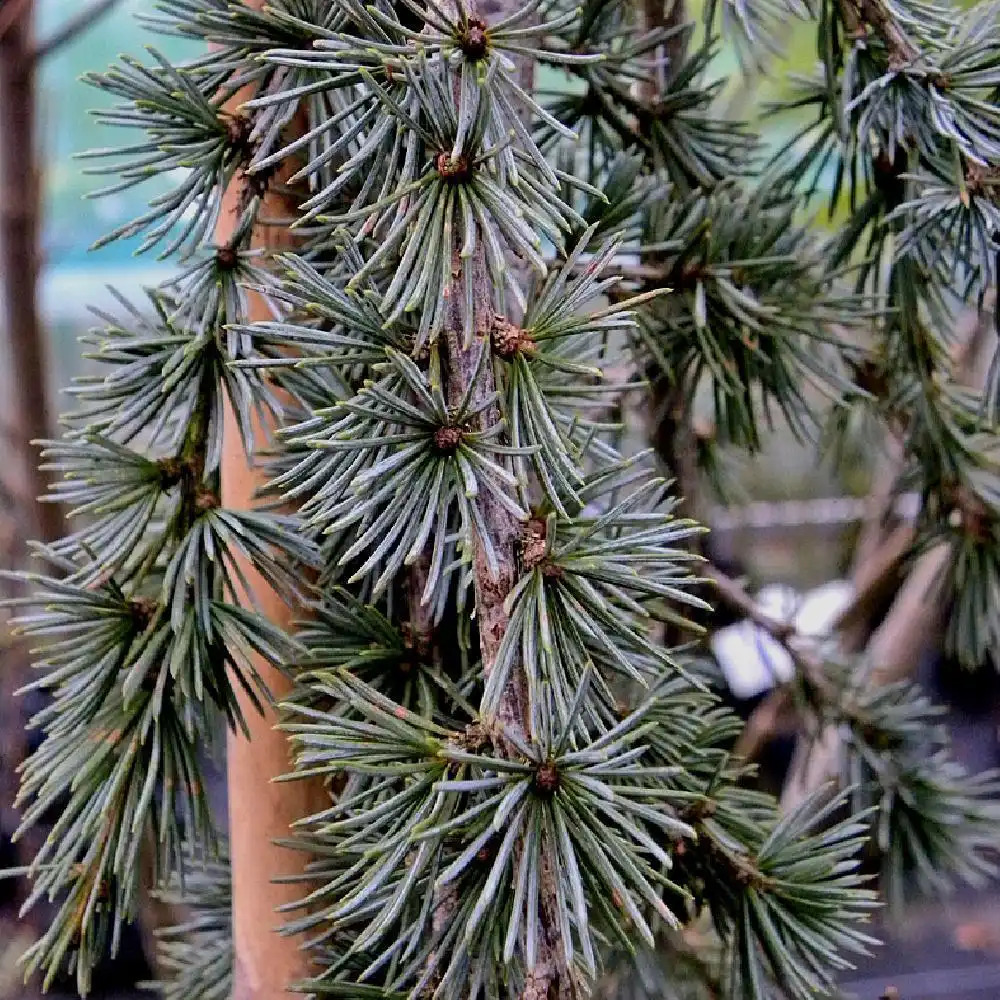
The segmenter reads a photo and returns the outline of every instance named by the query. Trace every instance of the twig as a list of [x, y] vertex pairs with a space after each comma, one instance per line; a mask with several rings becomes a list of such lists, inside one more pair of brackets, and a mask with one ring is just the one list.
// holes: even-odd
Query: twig
[[951, 352], [952, 374], [956, 381], [981, 389], [990, 365], [982, 363], [981, 356], [985, 340], [995, 327], [996, 291], [992, 288], [986, 293], [981, 309], [967, 309], [959, 319], [956, 340]]
[[733, 748], [734, 755], [746, 761], [753, 761], [759, 756], [768, 740], [777, 732], [782, 717], [793, 707], [792, 691], [786, 684], [770, 693], [760, 702], [750, 715]]
[[[710, 565], [702, 572], [715, 586], [720, 596], [727, 605], [766, 632], [784, 647], [795, 665], [799, 675], [813, 690], [829, 696], [831, 690], [821, 661], [807, 645], [792, 624], [777, 619], [762, 610], [754, 599], [738, 581], [733, 579], [714, 566]], [[793, 707], [793, 683], [787, 683], [773, 691], [759, 704], [750, 717], [734, 747], [735, 754], [749, 761], [758, 756], [768, 738], [775, 730], [781, 717]]]
[[895, 500], [895, 492], [899, 477], [905, 467], [905, 451], [902, 440], [897, 435], [887, 434], [885, 443], [886, 453], [883, 460], [877, 463], [870, 492], [865, 501], [865, 515], [854, 551], [851, 566], [851, 576], [856, 584], [859, 577], [867, 573], [867, 565], [879, 551], [886, 539], [886, 533], [889, 528]]
[[762, 610], [753, 598], [739, 582], [733, 579], [714, 566], [709, 566], [703, 575], [710, 579], [727, 605], [740, 613], [767, 632], [774, 638], [784, 644], [796, 633], [793, 624], [780, 621]]
[[90, 28], [101, 18], [120, 2], [120, 0], [96, 0], [92, 4], [74, 15], [60, 28], [50, 36], [38, 44], [31, 53], [32, 60], [38, 62], [43, 60]]
[[866, 658], [871, 664], [871, 678], [873, 683], [883, 685], [900, 680], [914, 671], [919, 661], [920, 653], [939, 630], [944, 613], [945, 601], [931, 599], [947, 569], [952, 547], [942, 542], [922, 554], [907, 577], [886, 617], [872, 635], [866, 647]]
[[754, 599], [738, 581], [730, 577], [713, 565], [709, 565], [701, 573], [714, 584], [719, 594], [728, 606], [739, 612], [781, 644], [802, 674], [812, 683], [819, 686], [823, 685], [823, 664], [804, 644], [804, 638], [797, 631], [793, 624], [779, 620], [761, 609]]
[[797, 741], [780, 799], [780, 809], [786, 813], [795, 809], [815, 790], [837, 779], [840, 769], [841, 736], [837, 724], [825, 724], [817, 731]]
[[[644, 100], [653, 101], [666, 90], [669, 81], [676, 73], [678, 67], [683, 61], [687, 45], [688, 33], [677, 30], [665, 44], [658, 46], [654, 78], [646, 81], [642, 88]], [[669, 14], [665, 14], [664, 7], [666, 0], [643, 0], [643, 23], [647, 33], [665, 29], [679, 29], [686, 20], [686, 0], [673, 0]]]
[[691, 30], [682, 30], [688, 19], [686, 0], [674, 0], [664, 26], [674, 32], [665, 45], [666, 66], [665, 71], [665, 84], [672, 83], [685, 59], [688, 44], [691, 34]]
[[861, 650], [870, 637], [873, 620], [879, 608], [884, 608], [888, 602], [902, 562], [910, 551], [915, 537], [915, 529], [913, 523], [905, 523], [897, 526], [895, 530], [857, 566], [852, 576], [855, 593], [850, 605], [842, 611], [835, 620], [834, 629], [841, 634], [841, 647], [848, 652], [856, 652]]
[[890, 62], [890, 68], [898, 68], [919, 59], [920, 51], [901, 28], [893, 14], [883, 0], [841, 0], [841, 7], [844, 23], [849, 33], [864, 38], [865, 26], [870, 27], [886, 46]]

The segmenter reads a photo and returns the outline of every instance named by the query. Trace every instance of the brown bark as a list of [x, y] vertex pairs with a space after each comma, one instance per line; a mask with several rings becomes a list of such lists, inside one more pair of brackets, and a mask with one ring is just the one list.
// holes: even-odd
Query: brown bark
[[[300, 938], [275, 933], [281, 922], [276, 908], [301, 898], [301, 887], [273, 882], [276, 877], [302, 873], [306, 857], [277, 845], [274, 840], [289, 836], [289, 825], [329, 803], [320, 780], [278, 783], [273, 779], [292, 770], [289, 742], [276, 728], [279, 713], [271, 706], [261, 716], [235, 684], [250, 736], [230, 732], [227, 743], [230, 844], [232, 871], [234, 968], [233, 1000], [277, 1000], [287, 995], [288, 986], [307, 977], [310, 971]], [[264, 478], [243, 451], [232, 412], [227, 412], [225, 452], [222, 465], [222, 501], [230, 509], [249, 509]], [[240, 562], [253, 592], [253, 608], [281, 627], [290, 627], [295, 613], [249, 564]], [[230, 239], [247, 192], [247, 179], [239, 174], [228, 192], [216, 237], [220, 247]], [[290, 249], [293, 239], [285, 227], [259, 225], [253, 235], [253, 247], [274, 251]], [[276, 665], [257, 657], [254, 665], [277, 703], [290, 691], [290, 680]], [[280, 192], [280, 175], [265, 196], [260, 216], [269, 219], [289, 218], [296, 209]], [[267, 304], [258, 296], [250, 296], [249, 317], [252, 321], [270, 318]], [[264, 0], [247, 0], [248, 6], [261, 7]], [[233, 102], [233, 111], [245, 97], [238, 95]], [[251, 599], [245, 592], [238, 599], [247, 604]]]
[[[50, 436], [46, 378], [47, 367], [44, 336], [37, 305], [37, 283], [39, 268], [40, 209], [33, 57], [33, 1], [6, 6], [0, 27], [0, 206], [0, 266], [3, 312], [0, 322], [0, 367], [4, 374], [0, 380], [0, 450], [5, 455], [0, 477], [0, 511], [7, 529], [0, 532], [0, 567], [26, 569], [29, 560], [28, 539], [55, 540], [63, 531], [59, 508], [38, 500], [48, 489], [32, 441]], [[18, 788], [17, 767], [28, 751], [23, 706], [13, 693], [27, 681], [30, 670], [30, 655], [23, 642], [8, 640], [5, 620], [0, 616], [0, 836], [11, 834], [18, 824], [12, 805]], [[32, 834], [17, 846], [19, 864], [25, 862], [37, 845]], [[43, 909], [35, 909], [30, 919], [36, 923], [45, 920]], [[12, 585], [0, 584], [0, 597], [11, 596], [3, 591]], [[24, 897], [19, 884], [15, 895]]]
[[7, 345], [4, 427], [12, 438], [5, 444], [13, 454], [4, 466], [8, 489], [19, 503], [23, 537], [52, 541], [62, 534], [62, 520], [58, 507], [36, 502], [48, 490], [32, 442], [50, 435], [46, 346], [37, 303], [37, 287], [40, 259], [40, 166], [38, 161], [33, 48], [33, 2], [26, 2], [0, 35], [0, 128], [4, 143], [0, 144], [0, 272], [3, 276], [3, 332]]
[[[946, 577], [953, 554], [949, 543], [939, 543], [920, 554], [894, 594], [892, 602], [877, 627], [873, 625], [874, 614], [895, 585], [901, 565], [916, 538], [913, 524], [901, 524], [878, 542], [866, 541], [874, 549], [856, 562], [852, 576], [856, 589], [855, 599], [837, 623], [841, 648], [847, 653], [862, 653], [869, 666], [868, 683], [879, 687], [911, 678], [923, 654], [936, 644], [944, 624], [947, 602], [941, 590], [941, 581]], [[841, 749], [835, 727], [828, 726], [817, 741], [799, 739], [782, 799], [782, 807], [789, 810], [825, 781], [837, 776]], [[993, 295], [981, 311], [968, 311], [958, 324], [956, 345], [952, 352], [952, 373], [957, 382], [981, 388], [990, 359], [982, 353], [995, 302]], [[887, 506], [892, 492], [882, 487], [883, 510]]]
[[[499, 566], [495, 575], [490, 569], [482, 540], [474, 534], [474, 585], [483, 671], [487, 677], [493, 669], [510, 619], [504, 604], [518, 578], [518, 553], [522, 530], [512, 515], [488, 494], [480, 498], [484, 520]], [[475, 267], [474, 335], [468, 349], [463, 345], [462, 286], [462, 264], [457, 248], [454, 253], [451, 324], [447, 334], [448, 392], [449, 404], [456, 405], [472, 384], [473, 409], [495, 392], [496, 386], [492, 363], [484, 364], [476, 377], [481, 350], [491, 351], [491, 333], [494, 317], [489, 281], [482, 252], [463, 266]], [[546, 868], [542, 877], [540, 937], [535, 967], [527, 970], [527, 979], [521, 1000], [570, 1000], [577, 996], [571, 971], [566, 965], [557, 932], [558, 921], [552, 872]], [[530, 732], [528, 691], [523, 665], [516, 666], [500, 698], [497, 720], [494, 738], [502, 749], [505, 744], [503, 734], [510, 731], [522, 738]], [[477, 416], [478, 431], [497, 423], [500, 411], [495, 404]]]
[[[492, 363], [484, 364], [476, 375], [482, 350], [491, 351], [491, 332], [494, 317], [489, 279], [482, 254], [463, 265], [456, 249], [454, 254], [451, 329], [447, 332], [448, 372], [447, 390], [450, 405], [457, 406], [472, 384], [472, 409], [497, 392]], [[481, 539], [477, 536], [474, 541], [474, 583], [483, 670], [487, 677], [492, 671], [510, 619], [503, 604], [518, 579], [517, 552], [520, 539], [520, 528], [514, 517], [497, 501], [487, 494], [480, 498], [484, 521], [491, 533], [492, 546], [497, 555], [498, 573], [491, 573]], [[522, 668], [517, 668], [502, 696], [498, 721], [503, 728], [513, 728], [519, 735], [528, 731], [527, 688]], [[467, 349], [463, 344], [462, 266], [475, 267], [474, 337]], [[477, 416], [474, 430], [483, 431], [500, 420], [499, 408], [495, 403]]]
[[[461, 235], [456, 234], [452, 257], [451, 310], [445, 340], [448, 403], [455, 407], [471, 387], [473, 410], [497, 391], [492, 359], [480, 367], [481, 351], [492, 352], [492, 332], [497, 319], [513, 320], [511, 316], [497, 317], [494, 311], [490, 279], [481, 242], [473, 259], [465, 261], [460, 257]], [[498, 562], [497, 572], [491, 572], [482, 539], [473, 531], [474, 587], [483, 671], [487, 677], [495, 666], [499, 648], [510, 622], [504, 603], [518, 579], [521, 527], [509, 511], [487, 493], [480, 498], [484, 523]], [[577, 996], [572, 971], [566, 966], [557, 930], [558, 922], [553, 877], [546, 860], [542, 881], [539, 943], [534, 967], [527, 969], [521, 1000], [572, 1000]], [[494, 729], [494, 739], [500, 750], [515, 753], [503, 738], [506, 731], [530, 739], [530, 709], [524, 665], [516, 666], [502, 691], [496, 720], [483, 720]], [[468, 16], [477, 13], [491, 20], [502, 19], [515, 9], [510, 0], [466, 0], [464, 7]], [[464, 344], [464, 267], [474, 268], [471, 344]], [[497, 403], [477, 415], [474, 430], [482, 430], [497, 423], [501, 415]], [[521, 80], [529, 84], [533, 75], [522, 59], [518, 72]], [[528, 280], [522, 261], [511, 261], [520, 280]], [[445, 914], [450, 909], [448, 900], [442, 900], [438, 905]]]

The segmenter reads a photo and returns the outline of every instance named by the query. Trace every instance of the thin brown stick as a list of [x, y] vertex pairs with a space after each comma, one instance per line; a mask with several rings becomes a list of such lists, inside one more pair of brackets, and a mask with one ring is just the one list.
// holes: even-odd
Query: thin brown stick
[[763, 629], [780, 642], [784, 643], [796, 633], [793, 625], [780, 621], [762, 610], [753, 598], [740, 583], [713, 566], [709, 566], [702, 571], [704, 576], [711, 581], [726, 604]]
[[782, 720], [792, 709], [794, 702], [790, 688], [783, 686], [768, 694], [751, 713], [733, 748], [734, 755], [750, 762], [755, 761], [778, 730]]
[[666, 42], [664, 53], [666, 60], [664, 83], [669, 84], [677, 74], [685, 59], [687, 47], [691, 32], [687, 30], [680, 30], [688, 20], [688, 13], [686, 0], [673, 0], [670, 11], [664, 23], [664, 27], [675, 30], [675, 34]]
[[809, 648], [808, 641], [799, 635], [793, 624], [782, 621], [763, 611], [741, 583], [730, 577], [714, 566], [702, 567], [702, 575], [713, 583], [717, 592], [729, 607], [739, 612], [781, 644], [791, 657], [796, 666], [811, 680], [818, 680], [822, 674], [822, 663]]
[[873, 683], [884, 685], [901, 680], [915, 672], [922, 654], [940, 632], [947, 603], [941, 599], [938, 591], [951, 556], [951, 546], [943, 542], [922, 554], [907, 577], [886, 617], [872, 635], [866, 647], [866, 657], [871, 665], [871, 678]]
[[37, 455], [31, 442], [50, 437], [51, 426], [47, 379], [48, 363], [45, 337], [37, 300], [40, 253], [40, 184], [35, 105], [35, 75], [31, 55], [33, 43], [33, 6], [30, 0], [5, 9], [6, 24], [0, 28], [0, 129], [5, 140], [0, 145], [0, 204], [9, 207], [0, 220], [0, 273], [5, 281], [3, 331], [8, 344], [7, 383], [0, 391], [6, 403], [2, 421], [13, 433], [15, 449], [3, 472], [11, 494], [28, 498], [21, 515], [25, 539], [35, 537], [50, 543], [62, 534], [62, 515], [57, 505], [39, 503], [36, 499], [48, 492], [47, 480], [38, 467]]
[[[727, 605], [766, 632], [783, 646], [802, 677], [818, 690], [827, 690], [822, 661], [813, 652], [807, 640], [799, 636], [793, 625], [777, 619], [763, 611], [741, 583], [733, 579], [714, 566], [710, 565], [702, 570], [702, 574], [713, 583], [718, 594]], [[794, 706], [793, 684], [785, 684], [771, 692], [755, 709], [734, 746], [734, 754], [748, 761], [754, 760], [775, 731], [780, 721]]]
[[915, 61], [920, 55], [920, 51], [909, 38], [883, 0], [841, 0], [840, 4], [843, 21], [849, 34], [862, 38], [869, 27], [880, 38], [886, 47], [892, 67], [900, 66]]
[[841, 646], [847, 652], [857, 652], [863, 649], [870, 636], [876, 616], [889, 602], [896, 587], [903, 562], [911, 550], [915, 536], [915, 528], [911, 523], [899, 524], [856, 568], [852, 580], [855, 593], [850, 605], [844, 609], [834, 622], [834, 629], [841, 635]]
[[887, 532], [891, 527], [890, 521], [898, 479], [904, 468], [905, 456], [902, 439], [894, 435], [886, 435], [886, 454], [881, 456], [874, 473], [870, 492], [866, 500], [865, 514], [854, 550], [851, 567], [851, 577], [857, 583], [858, 576], [866, 573], [868, 564], [879, 551], [885, 541]]
[[[292, 983], [306, 979], [311, 969], [300, 938], [276, 935], [279, 907], [298, 901], [301, 887], [273, 879], [302, 872], [306, 856], [275, 844], [278, 839], [287, 838], [292, 823], [329, 805], [329, 798], [319, 779], [278, 783], [274, 779], [293, 770], [287, 737], [275, 728], [280, 719], [274, 706], [259, 715], [238, 684], [233, 683], [250, 735], [230, 731], [227, 743], [227, 756], [233, 911], [234, 1000], [284, 1000]], [[244, 453], [232, 411], [227, 409], [225, 431], [226, 445], [222, 463], [222, 501], [228, 508], [251, 509], [264, 477]], [[253, 592], [254, 608], [280, 627], [290, 628], [296, 613], [249, 563], [234, 554]], [[227, 193], [216, 236], [219, 246], [228, 245], [247, 199], [249, 180], [239, 173]], [[261, 215], [272, 218], [293, 218], [297, 206], [284, 194], [283, 181], [293, 170], [288, 166], [275, 177], [264, 196]], [[286, 227], [257, 225], [252, 236], [252, 247], [272, 253], [291, 249], [294, 241]], [[253, 663], [276, 704], [290, 691], [291, 681], [276, 665], [256, 656]], [[271, 319], [270, 309], [262, 296], [250, 295], [248, 320]], [[247, 95], [236, 95], [227, 108], [233, 113]], [[264, 438], [262, 418], [258, 417], [256, 439]], [[248, 6], [262, 7], [264, 0], [246, 0]], [[251, 595], [240, 593], [237, 599], [248, 604]]]

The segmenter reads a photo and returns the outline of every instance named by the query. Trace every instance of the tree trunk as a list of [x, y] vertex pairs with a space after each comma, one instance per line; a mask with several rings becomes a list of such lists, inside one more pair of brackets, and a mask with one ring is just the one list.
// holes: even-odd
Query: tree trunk
[[[275, 730], [279, 715], [272, 707], [260, 716], [236, 684], [250, 739], [231, 731], [227, 744], [230, 849], [232, 869], [234, 973], [232, 1000], [277, 1000], [286, 996], [290, 985], [309, 976], [308, 959], [301, 949], [301, 939], [275, 934], [281, 920], [275, 909], [302, 896], [301, 886], [276, 884], [273, 878], [302, 872], [305, 857], [275, 844], [275, 839], [288, 837], [291, 824], [330, 803], [319, 779], [282, 783], [272, 780], [293, 770], [286, 735]], [[244, 453], [231, 411], [227, 416], [225, 453], [222, 464], [222, 500], [226, 508], [249, 509], [263, 477]], [[241, 567], [254, 592], [255, 608], [279, 626], [289, 627], [295, 614], [248, 563], [241, 561]], [[238, 175], [228, 193], [216, 236], [220, 247], [230, 241], [247, 181]], [[253, 238], [254, 247], [273, 251], [290, 249], [293, 239], [285, 226], [258, 226]], [[257, 657], [255, 665], [276, 703], [289, 692], [290, 682], [277, 666]], [[268, 219], [293, 217], [296, 208], [271, 186], [260, 214]], [[250, 296], [249, 321], [271, 318], [267, 304], [258, 296]], [[247, 0], [247, 6], [262, 7], [264, 0]], [[232, 111], [246, 98], [239, 95], [233, 100]]]
[[[28, 564], [28, 539], [55, 540], [63, 530], [59, 508], [37, 501], [48, 489], [32, 441], [50, 436], [46, 378], [47, 368], [45, 342], [37, 305], [40, 223], [39, 168], [36, 129], [32, 0], [6, 4], [0, 18], [0, 271], [3, 312], [0, 321], [0, 450], [0, 518], [0, 567], [23, 568]], [[4, 620], [0, 619], [0, 837], [10, 836], [18, 822], [11, 806], [17, 790], [17, 765], [26, 757], [27, 747], [22, 704], [13, 694], [28, 679], [29, 655], [23, 643], [12, 641]], [[18, 853], [30, 854], [32, 844], [21, 845]], [[0, 584], [0, 597], [11, 595], [1, 592], [11, 584]]]
[[54, 505], [37, 503], [37, 498], [47, 492], [47, 482], [38, 467], [37, 453], [30, 442], [48, 437], [51, 432], [47, 387], [47, 351], [36, 299], [40, 259], [40, 170], [37, 147], [32, 19], [33, 1], [20, 5], [20, 12], [0, 34], [0, 250], [0, 273], [3, 277], [4, 335], [8, 350], [3, 432], [12, 458], [4, 463], [4, 480], [20, 507], [20, 519], [27, 536], [53, 542], [62, 532], [61, 511]]

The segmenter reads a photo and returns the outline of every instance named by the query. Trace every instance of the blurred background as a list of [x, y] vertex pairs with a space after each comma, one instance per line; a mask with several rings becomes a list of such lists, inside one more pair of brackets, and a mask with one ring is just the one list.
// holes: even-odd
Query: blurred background
[[[169, 265], [136, 256], [126, 240], [92, 254], [88, 249], [98, 237], [139, 213], [153, 192], [148, 186], [99, 199], [86, 198], [102, 181], [88, 175], [74, 154], [120, 140], [95, 124], [86, 111], [107, 99], [81, 81], [83, 73], [104, 70], [122, 52], [138, 55], [151, 42], [168, 57], [182, 58], [191, 48], [183, 39], [150, 36], [134, 17], [156, 6], [143, 0], [0, 0], [0, 465], [0, 567], [28, 567], [27, 538], [51, 538], [59, 529], [59, 512], [31, 500], [43, 488], [29, 440], [56, 433], [58, 412], [71, 404], [62, 390], [87, 368], [78, 339], [94, 321], [88, 307], [107, 308], [113, 303], [108, 284], [132, 300], [170, 274]], [[848, 574], [873, 472], [861, 453], [845, 469], [817, 463], [815, 448], [798, 444], [785, 429], [777, 426], [763, 453], [751, 462], [722, 451], [718, 457], [729, 492], [706, 506], [716, 559], [759, 586], [781, 584], [769, 593], [774, 601], [800, 604], [810, 592]], [[983, 1000], [1000, 997], [1000, 894], [961, 893], [945, 905], [916, 902], [880, 929], [889, 945], [844, 985], [846, 994], [876, 1000], [893, 983], [904, 1000]], [[998, 688], [991, 664], [973, 674], [945, 661], [931, 642], [913, 673], [947, 705], [958, 756], [974, 771], [998, 764]], [[31, 838], [12, 844], [17, 764], [32, 747], [22, 730], [33, 700], [12, 696], [29, 675], [25, 652], [17, 643], [0, 608], [0, 868], [26, 864], [32, 855]], [[786, 57], [767, 78], [737, 79], [722, 96], [723, 112], [746, 117], [784, 90], [789, 72], [808, 71], [815, 60], [808, 31], [790, 30]], [[16, 959], [31, 941], [37, 924], [17, 918], [26, 888], [22, 880], [0, 880], [0, 1000], [36, 996], [22, 985]], [[161, 915], [152, 910], [100, 978], [103, 996], [138, 997], [135, 984], [155, 974], [149, 931]], [[760, 760], [778, 785], [788, 761], [791, 739], [777, 732]], [[828, 587], [811, 598], [817, 615], [828, 617], [838, 589]], [[763, 124], [767, 142], [779, 145], [791, 122]], [[735, 55], [724, 48], [717, 57], [719, 74], [737, 72]], [[767, 693], [733, 696], [746, 715]], [[43, 908], [33, 911], [31, 921], [45, 920]]]

